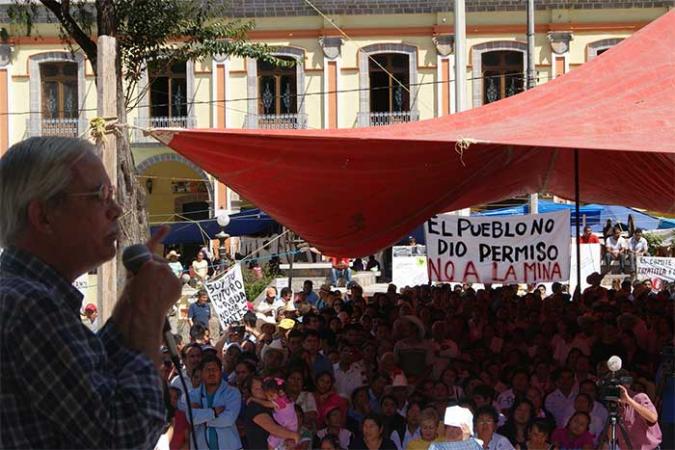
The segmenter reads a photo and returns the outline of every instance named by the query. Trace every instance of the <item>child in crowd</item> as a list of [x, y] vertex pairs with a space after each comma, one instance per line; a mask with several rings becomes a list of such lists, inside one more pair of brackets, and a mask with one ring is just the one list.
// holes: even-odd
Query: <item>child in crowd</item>
[[590, 417], [587, 413], [579, 411], [571, 416], [565, 428], [559, 428], [554, 431], [551, 438], [552, 442], [559, 446], [560, 450], [570, 450], [574, 449], [589, 450], [593, 449], [594, 437], [589, 431]]
[[[267, 397], [268, 401], [254, 399], [250, 399], [266, 407], [274, 409], [273, 418], [279, 425], [289, 430], [298, 430], [298, 417], [296, 413], [295, 405], [293, 401], [289, 399], [284, 389], [284, 381], [280, 378], [268, 377], [263, 383], [262, 387], [264, 392]], [[268, 446], [269, 450], [284, 450], [294, 448], [294, 444], [287, 445], [282, 438], [270, 434], [268, 438]]]

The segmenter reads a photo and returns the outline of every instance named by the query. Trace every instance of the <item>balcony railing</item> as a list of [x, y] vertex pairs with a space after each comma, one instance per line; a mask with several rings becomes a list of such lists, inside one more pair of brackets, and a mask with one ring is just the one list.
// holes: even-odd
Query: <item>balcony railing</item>
[[52, 136], [75, 137], [79, 136], [80, 119], [76, 118], [70, 119], [49, 119], [27, 120], [27, 132], [29, 136]]
[[302, 129], [307, 128], [307, 114], [290, 114], [268, 115], [261, 115], [247, 114], [245, 126], [246, 128], [269, 129]]
[[382, 126], [415, 121], [419, 120], [419, 111], [404, 111], [402, 112], [379, 112], [359, 113], [358, 118], [358, 122], [360, 127], [377, 126]]
[[[178, 116], [176, 117], [139, 117], [135, 118], [134, 123], [136, 127], [147, 129], [152, 128], [192, 128], [196, 127], [196, 118], [192, 116]], [[133, 136], [133, 143], [158, 143], [155, 139], [149, 136], [144, 136], [143, 131], [135, 128]]]

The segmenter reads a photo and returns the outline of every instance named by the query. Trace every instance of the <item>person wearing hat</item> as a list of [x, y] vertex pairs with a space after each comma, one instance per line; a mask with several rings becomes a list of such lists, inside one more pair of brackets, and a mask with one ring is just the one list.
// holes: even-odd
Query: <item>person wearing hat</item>
[[96, 332], [98, 329], [100, 324], [99, 324], [97, 307], [92, 303], [88, 303], [84, 309], [84, 314], [83, 322], [92, 332]]
[[426, 330], [424, 325], [418, 317], [413, 315], [405, 315], [400, 317], [397, 326], [399, 332], [402, 337], [394, 346], [394, 354], [397, 362], [406, 375], [418, 376], [425, 372], [434, 362], [433, 346], [425, 338]]
[[414, 390], [414, 386], [408, 384], [407, 378], [403, 373], [399, 372], [393, 376], [391, 384], [385, 387], [384, 395], [390, 395], [397, 401], [397, 411], [401, 416], [406, 417], [408, 406], [408, 399]]
[[166, 256], [166, 259], [169, 261], [168, 264], [171, 269], [178, 278], [182, 278], [181, 277], [185, 270], [182, 264], [178, 259], [181, 255], [174, 250], [170, 250]]
[[483, 446], [473, 437], [473, 413], [467, 408], [456, 406], [446, 408], [444, 419], [445, 431], [443, 442], [434, 442], [429, 446], [429, 450], [483, 450]]
[[586, 302], [592, 303], [595, 301], [600, 300], [607, 297], [608, 290], [601, 286], [601, 284], [603, 277], [604, 276], [597, 272], [594, 272], [587, 276], [586, 281], [590, 286], [583, 291], [583, 295]]

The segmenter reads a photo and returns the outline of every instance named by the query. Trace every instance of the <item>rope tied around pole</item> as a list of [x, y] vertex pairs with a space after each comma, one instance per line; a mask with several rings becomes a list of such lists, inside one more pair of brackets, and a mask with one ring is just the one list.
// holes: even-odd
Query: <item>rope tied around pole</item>
[[478, 141], [474, 139], [470, 138], [459, 138], [455, 143], [455, 152], [459, 155], [462, 166], [467, 167], [463, 159], [464, 153], [473, 144], [477, 143]]
[[85, 132], [85, 135], [88, 131], [92, 139], [98, 144], [102, 142], [106, 142], [106, 135], [113, 133], [120, 135], [120, 130], [121, 124], [119, 124], [116, 117], [95, 117], [90, 120], [89, 127]]

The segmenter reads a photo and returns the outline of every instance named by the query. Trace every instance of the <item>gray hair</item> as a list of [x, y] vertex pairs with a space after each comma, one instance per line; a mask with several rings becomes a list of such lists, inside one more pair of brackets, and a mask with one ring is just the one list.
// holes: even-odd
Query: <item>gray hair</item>
[[28, 205], [35, 200], [46, 202], [54, 201], [65, 190], [72, 180], [72, 166], [86, 154], [95, 153], [95, 147], [89, 142], [81, 139], [62, 137], [33, 137], [13, 145], [0, 160], [0, 247], [5, 247], [16, 243], [17, 239], [26, 226]]

